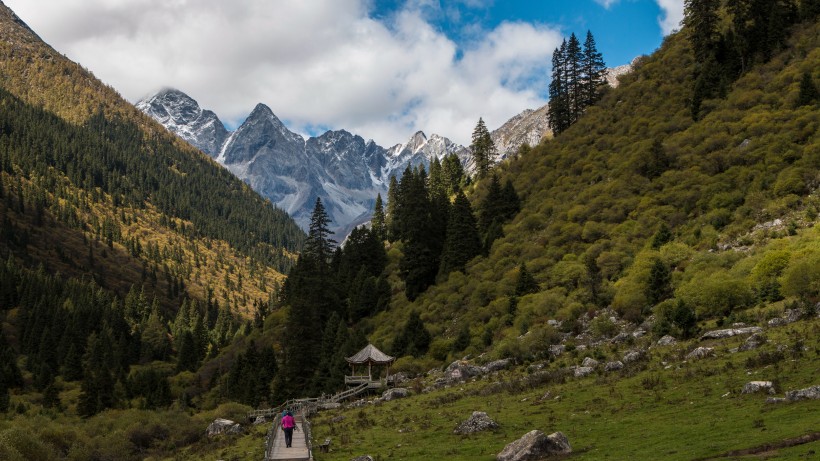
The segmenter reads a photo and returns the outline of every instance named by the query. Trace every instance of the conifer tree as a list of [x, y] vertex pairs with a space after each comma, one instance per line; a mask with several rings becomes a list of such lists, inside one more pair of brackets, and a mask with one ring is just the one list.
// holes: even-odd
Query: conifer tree
[[567, 87], [568, 103], [569, 101], [570, 124], [574, 123], [579, 119], [585, 108], [584, 103], [584, 88], [582, 72], [582, 53], [581, 44], [573, 32], [568, 40], [565, 53], [566, 65], [565, 83]]
[[559, 48], [555, 49], [552, 56], [552, 76], [549, 87], [549, 95], [548, 120], [550, 128], [556, 136], [564, 131], [570, 126], [571, 120], [569, 92], [566, 80], [567, 68], [567, 42], [565, 39]]
[[535, 293], [539, 291], [539, 286], [537, 282], [527, 269], [526, 264], [522, 262], [519, 267], [519, 274], [516, 283], [514, 294], [517, 297], [523, 296], [527, 294]]
[[380, 242], [386, 239], [386, 220], [381, 196], [379, 192], [375, 201], [373, 215], [371, 221], [371, 228], [375, 236], [376, 236]]
[[650, 305], [654, 305], [672, 296], [671, 275], [669, 268], [660, 259], [656, 259], [651, 268], [646, 291], [646, 295]]
[[819, 100], [818, 90], [813, 81], [811, 74], [808, 72], [804, 72], [801, 79], [799, 90], [797, 105], [802, 106], [814, 104]]
[[394, 340], [392, 350], [394, 355], [399, 357], [409, 355], [417, 357], [427, 352], [431, 340], [431, 336], [420, 317], [420, 315], [417, 311], [413, 311], [399, 334]]
[[469, 201], [460, 189], [456, 194], [452, 209], [450, 212], [446, 235], [446, 241], [441, 259], [440, 273], [443, 277], [453, 271], [463, 271], [466, 263], [481, 253], [481, 245], [472, 208]]
[[455, 193], [456, 190], [461, 187], [462, 182], [464, 178], [464, 172], [463, 167], [459, 158], [455, 153], [450, 153], [445, 156], [442, 163], [442, 172], [446, 186], [448, 195]]
[[719, 19], [718, 16], [718, 9], [720, 6], [720, 0], [684, 0], [684, 17], [683, 24], [687, 28], [694, 53], [697, 62], [704, 63], [714, 55], [716, 45], [719, 37], [717, 28]]
[[472, 134], [472, 138], [470, 147], [476, 168], [477, 175], [482, 178], [489, 170], [491, 163], [494, 159], [496, 154], [496, 148], [489, 132], [482, 118], [480, 118]]
[[317, 198], [310, 222], [309, 227], [309, 231], [302, 254], [307, 258], [311, 259], [319, 270], [326, 268], [334, 251], [336, 242], [330, 238], [330, 232], [328, 227], [330, 220], [320, 198]]
[[596, 103], [600, 95], [600, 88], [606, 84], [606, 67], [602, 55], [597, 49], [595, 40], [590, 30], [588, 30], [584, 44], [581, 58], [582, 80], [582, 91], [583, 107], [586, 108]]
[[393, 234], [394, 224], [394, 220], [396, 213], [396, 209], [398, 201], [398, 182], [395, 175], [391, 175], [389, 183], [387, 200], [387, 207], [385, 215], [385, 238], [392, 242], [399, 239]]

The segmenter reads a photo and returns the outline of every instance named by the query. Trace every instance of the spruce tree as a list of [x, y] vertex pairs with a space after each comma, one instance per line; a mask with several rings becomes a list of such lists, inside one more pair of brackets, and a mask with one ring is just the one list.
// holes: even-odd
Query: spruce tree
[[371, 230], [380, 242], [386, 239], [386, 220], [381, 195], [377, 193], [377, 197], [375, 201], [373, 215], [371, 221]]
[[584, 103], [584, 86], [581, 61], [583, 56], [580, 42], [573, 32], [567, 42], [565, 58], [566, 60], [566, 68], [565, 83], [567, 88], [567, 92], [570, 118], [569, 120], [570, 124], [574, 123], [579, 119], [585, 108]]
[[330, 220], [320, 198], [317, 198], [315, 204], [311, 217], [308, 236], [302, 253], [304, 257], [311, 259], [317, 268], [326, 268], [334, 251], [336, 242], [330, 238], [331, 234], [328, 227]]
[[651, 267], [646, 290], [646, 296], [650, 305], [655, 305], [661, 301], [672, 297], [671, 273], [668, 267], [660, 259], [656, 259]]
[[459, 158], [455, 153], [450, 153], [445, 156], [442, 163], [442, 171], [447, 189], [447, 195], [454, 194], [456, 190], [461, 187], [464, 177], [464, 172], [463, 167]]
[[581, 60], [582, 78], [582, 91], [583, 107], [586, 108], [596, 103], [600, 94], [600, 88], [606, 84], [606, 66], [604, 62], [602, 54], [597, 50], [596, 43], [591, 31], [587, 31], [587, 33], [583, 48]]
[[688, 31], [695, 57], [697, 62], [704, 63], [709, 58], [714, 55], [715, 49], [719, 36], [717, 28], [719, 19], [718, 14], [718, 9], [720, 6], [720, 0], [684, 0], [684, 18], [683, 23]]
[[480, 118], [473, 132], [470, 147], [474, 161], [478, 177], [483, 177], [489, 170], [491, 163], [494, 159], [496, 154], [496, 149], [489, 132], [482, 118]]
[[803, 73], [800, 83], [797, 105], [802, 106], [815, 104], [819, 100], [818, 90], [812, 79], [811, 73], [807, 71]]
[[395, 175], [391, 175], [388, 188], [387, 205], [385, 216], [385, 238], [392, 242], [399, 239], [394, 235], [394, 220], [396, 213], [396, 209], [398, 201], [398, 182]]
[[446, 235], [446, 241], [441, 259], [440, 274], [445, 276], [453, 271], [463, 271], [467, 263], [481, 252], [482, 247], [476, 226], [475, 218], [469, 201], [460, 189], [456, 195], [449, 218]]
[[516, 283], [514, 293], [516, 297], [524, 296], [524, 295], [538, 292], [540, 288], [537, 282], [527, 269], [526, 264], [522, 262], [519, 267], [519, 274]]
[[565, 39], [559, 48], [555, 49], [552, 56], [552, 77], [549, 86], [549, 96], [548, 121], [549, 127], [556, 136], [568, 128], [571, 123], [569, 94], [565, 76], [567, 63], [567, 43]]

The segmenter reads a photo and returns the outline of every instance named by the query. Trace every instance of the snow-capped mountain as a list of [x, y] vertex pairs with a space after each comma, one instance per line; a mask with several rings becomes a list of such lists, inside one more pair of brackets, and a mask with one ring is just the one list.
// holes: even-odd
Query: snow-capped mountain
[[306, 230], [317, 197], [321, 198], [331, 220], [331, 229], [340, 241], [356, 226], [369, 221], [376, 195], [380, 193], [385, 200], [391, 174], [399, 179], [407, 166], [429, 165], [433, 158], [441, 158], [450, 153], [456, 153], [468, 170], [471, 162], [469, 150], [439, 135], [428, 137], [419, 130], [407, 142], [387, 149], [344, 130], [332, 131], [307, 139], [289, 130], [266, 105], [259, 104], [236, 131], [228, 132], [217, 116], [211, 111], [202, 109], [196, 101], [178, 90], [166, 89], [137, 103], [138, 108], [158, 121], [171, 131], [212, 157], [252, 187], [256, 191], [293, 216], [297, 223]]

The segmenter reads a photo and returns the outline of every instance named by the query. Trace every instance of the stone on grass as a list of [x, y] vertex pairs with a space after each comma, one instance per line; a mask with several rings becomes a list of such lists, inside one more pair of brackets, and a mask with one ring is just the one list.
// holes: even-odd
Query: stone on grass
[[634, 337], [633, 336], [625, 332], [621, 332], [610, 340], [611, 343], [616, 344], [625, 342], [630, 340]]
[[352, 458], [351, 457], [351, 461], [374, 461], [374, 458], [370, 455], [363, 455]]
[[790, 391], [786, 392], [786, 400], [791, 402], [803, 400], [816, 400], [820, 399], [820, 385], [816, 385], [811, 387], [799, 390]]
[[714, 349], [706, 347], [698, 347], [689, 353], [686, 357], [687, 360], [702, 359], [707, 357], [714, 356]]
[[466, 420], [461, 423], [454, 429], [454, 433], [463, 435], [476, 433], [488, 430], [494, 430], [499, 428], [499, 425], [488, 416], [486, 412], [474, 411], [469, 419]]
[[598, 361], [590, 357], [585, 357], [582, 363], [582, 367], [588, 367], [593, 368], [597, 367], [598, 363]]
[[406, 398], [410, 395], [410, 391], [405, 388], [393, 388], [385, 391], [380, 399], [384, 401], [389, 401], [402, 398]]
[[483, 374], [483, 370], [479, 367], [462, 360], [458, 360], [451, 363], [446, 369], [444, 373], [445, 375], [445, 379], [450, 382], [456, 382], [465, 380]]
[[261, 415], [259, 416], [257, 416], [253, 423], [253, 425], [265, 424], [267, 421], [266, 417]]
[[564, 434], [560, 432], [556, 432], [548, 436], [539, 430], [532, 430], [519, 439], [507, 445], [496, 457], [496, 461], [533, 461], [540, 460], [553, 455], [563, 455], [571, 453], [572, 450], [568, 440]]
[[756, 393], [765, 392], [769, 394], [775, 394], [774, 386], [773, 382], [769, 381], [753, 381], [745, 384], [742, 390], [742, 394], [752, 394]]
[[612, 361], [614, 362], [610, 362], [606, 363], [604, 370], [607, 372], [617, 371], [622, 369], [625, 367], [624, 366], [623, 362], [619, 361]]
[[231, 420], [219, 418], [217, 418], [207, 427], [206, 432], [209, 437], [224, 434], [240, 434], [242, 431], [241, 425]]
[[589, 375], [593, 373], [594, 372], [594, 368], [581, 366], [582, 367], [576, 367], [574, 370], [574, 376], [577, 377], [584, 377]]
[[553, 345], [549, 346], [549, 351], [550, 355], [555, 356], [559, 356], [564, 353], [566, 348], [564, 345], [559, 344], [557, 345]]
[[665, 346], [674, 345], [677, 343], [677, 339], [669, 335], [665, 335], [657, 341], [657, 345], [661, 346]]
[[484, 373], [490, 373], [500, 371], [508, 368], [512, 363], [512, 359], [508, 358], [505, 359], [497, 360], [488, 363], [482, 367]]
[[761, 333], [756, 333], [751, 336], [747, 338], [743, 345], [738, 348], [740, 352], [747, 351], [756, 349], [767, 342], [766, 337]]
[[644, 357], [644, 355], [643, 351], [630, 351], [625, 354], [622, 360], [625, 363], [629, 363], [636, 362], [640, 360]]
[[711, 331], [704, 334], [701, 338], [701, 340], [714, 339], [723, 339], [728, 338], [733, 336], [750, 334], [759, 333], [763, 331], [762, 327], [758, 327], [745, 327], [725, 329]]

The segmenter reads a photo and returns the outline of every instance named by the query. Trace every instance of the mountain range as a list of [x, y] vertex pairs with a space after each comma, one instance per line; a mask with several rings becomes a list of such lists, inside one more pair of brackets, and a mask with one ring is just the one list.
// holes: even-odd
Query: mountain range
[[[196, 100], [179, 90], [167, 88], [136, 103], [137, 108], [158, 121], [170, 131], [219, 162], [263, 196], [291, 215], [302, 228], [306, 229], [317, 198], [321, 199], [332, 221], [331, 228], [337, 238], [342, 239], [356, 226], [369, 221], [377, 193], [386, 198], [391, 175], [400, 178], [407, 166], [429, 165], [434, 158], [441, 159], [452, 152], [457, 155], [466, 171], [472, 172], [473, 164], [470, 149], [436, 133], [428, 137], [422, 130], [415, 133], [404, 143], [387, 148], [344, 130], [329, 131], [319, 136], [306, 139], [288, 129], [269, 107], [259, 103], [243, 123], [233, 132], [228, 131], [214, 111], [202, 108]], [[548, 104], [534, 110], [528, 109], [517, 115], [491, 133], [498, 154], [495, 160], [500, 161], [516, 153], [522, 144], [537, 145], [542, 138], [550, 134], [548, 126]], [[626, 65], [608, 70], [608, 84], [617, 87], [617, 77], [629, 71], [632, 66]]]

